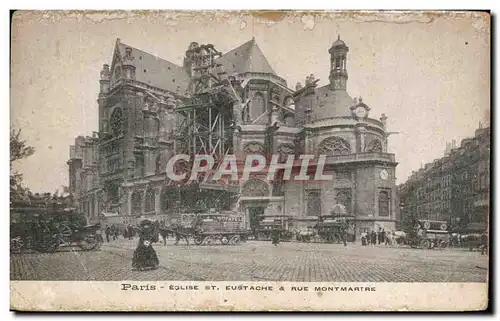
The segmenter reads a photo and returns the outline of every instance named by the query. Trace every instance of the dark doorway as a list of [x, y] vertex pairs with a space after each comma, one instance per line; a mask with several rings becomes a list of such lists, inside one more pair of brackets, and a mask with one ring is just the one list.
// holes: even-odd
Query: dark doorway
[[249, 210], [249, 216], [250, 228], [252, 231], [255, 236], [255, 234], [257, 229], [258, 229], [261, 219], [261, 217], [264, 213], [265, 208], [263, 207], [250, 207]]

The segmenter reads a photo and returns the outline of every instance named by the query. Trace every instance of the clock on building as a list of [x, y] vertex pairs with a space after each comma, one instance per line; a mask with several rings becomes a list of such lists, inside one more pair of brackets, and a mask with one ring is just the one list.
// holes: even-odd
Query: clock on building
[[354, 112], [356, 116], [356, 117], [361, 118], [365, 118], [367, 116], [367, 112], [366, 108], [362, 107], [363, 106], [358, 106], [354, 111]]
[[387, 170], [385, 169], [384, 169], [380, 171], [380, 178], [383, 180], [387, 180], [389, 176], [389, 174]]

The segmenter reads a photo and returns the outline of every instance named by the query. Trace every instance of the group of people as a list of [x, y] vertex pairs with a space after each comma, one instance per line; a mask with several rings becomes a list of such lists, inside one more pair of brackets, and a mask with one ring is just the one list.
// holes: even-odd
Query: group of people
[[385, 229], [380, 229], [379, 232], [372, 231], [370, 232], [366, 232], [366, 231], [361, 233], [361, 242], [363, 246], [381, 244], [389, 245], [392, 243], [391, 240], [391, 234], [390, 232], [386, 233]]
[[130, 224], [125, 227], [121, 233], [120, 228], [119, 228], [113, 224], [114, 225], [108, 226], [110, 225], [106, 225], [105, 229], [105, 233], [106, 241], [109, 242], [112, 240], [117, 240], [119, 235], [122, 234], [125, 239], [132, 240], [136, 234], [136, 228], [134, 227]]

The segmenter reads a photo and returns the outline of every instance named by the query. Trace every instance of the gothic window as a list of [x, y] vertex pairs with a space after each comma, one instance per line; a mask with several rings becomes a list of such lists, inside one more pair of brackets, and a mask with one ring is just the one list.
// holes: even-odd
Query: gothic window
[[106, 183], [105, 188], [107, 193], [107, 197], [108, 201], [112, 203], [116, 203], [118, 201], [119, 195], [119, 187], [117, 183]]
[[307, 216], [317, 216], [321, 215], [321, 190], [319, 189], [314, 189], [306, 191], [306, 204], [307, 208], [306, 210]]
[[155, 159], [155, 174], [161, 173], [162, 170], [161, 165], [162, 165], [161, 158], [161, 154], [158, 154]]
[[154, 212], [155, 210], [155, 194], [154, 189], [150, 188], [148, 188], [146, 192], [145, 199], [145, 212]]
[[90, 203], [90, 216], [92, 219], [95, 215], [95, 202], [94, 197], [92, 197]]
[[386, 191], [380, 191], [379, 193], [378, 202], [379, 212], [379, 216], [389, 216], [390, 212], [390, 200], [389, 193]]
[[367, 145], [366, 150], [366, 152], [375, 152], [379, 153], [382, 152], [382, 145], [380, 141], [376, 139], [374, 139]]
[[263, 95], [260, 93], [255, 93], [251, 102], [251, 107], [250, 114], [251, 120], [255, 120], [265, 112], [265, 101]]
[[149, 114], [144, 114], [143, 119], [143, 135], [146, 137], [152, 137], [152, 133], [153, 129], [151, 125], [152, 124], [151, 120], [151, 116], [147, 115]]
[[267, 197], [269, 194], [269, 190], [268, 185], [264, 182], [260, 180], [256, 179], [252, 179], [247, 182], [243, 185], [243, 193], [241, 193], [245, 196], [256, 197]]
[[336, 137], [329, 137], [322, 141], [319, 146], [318, 151], [320, 155], [349, 155], [351, 152], [349, 143], [343, 139]]
[[114, 79], [116, 83], [120, 78], [121, 76], [121, 67], [119, 66], [117, 66], [114, 71]]
[[111, 114], [110, 125], [114, 135], [117, 136], [121, 135], [123, 132], [123, 122], [124, 124], [123, 117], [123, 112], [121, 108], [115, 108]]
[[151, 137], [155, 138], [156, 137], [157, 137], [159, 133], [160, 123], [159, 119], [155, 117], [151, 119]]
[[144, 176], [144, 155], [142, 154], [136, 154], [135, 157], [135, 167], [136, 177], [140, 177]]
[[141, 215], [142, 213], [142, 192], [140, 191], [134, 191], [132, 194], [132, 215]]
[[349, 190], [345, 189], [347, 190], [339, 190], [341, 191], [337, 192], [336, 197], [337, 204], [340, 204], [344, 206], [348, 214], [352, 213], [351, 208], [352, 193], [350, 189]]

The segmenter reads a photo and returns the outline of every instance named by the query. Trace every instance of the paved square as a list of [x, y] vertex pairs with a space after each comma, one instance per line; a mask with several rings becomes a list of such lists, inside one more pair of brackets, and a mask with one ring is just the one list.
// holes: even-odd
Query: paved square
[[252, 241], [238, 245], [188, 246], [183, 243], [176, 246], [169, 240], [167, 246], [155, 245], [160, 261], [159, 269], [152, 271], [132, 271], [131, 266], [133, 252], [137, 244], [137, 239], [131, 241], [120, 239], [103, 245], [100, 251], [86, 252], [68, 249], [51, 254], [33, 253], [11, 255], [10, 272], [11, 280], [85, 280], [106, 281], [135, 280], [139, 281], [156, 280], [241, 281], [360, 282], [487, 282], [488, 257], [479, 253], [456, 249], [436, 250], [422, 250], [396, 246], [363, 246], [356, 244], [350, 244], [346, 247], [336, 244], [302, 243], [282, 243], [275, 247], [268, 242]]

